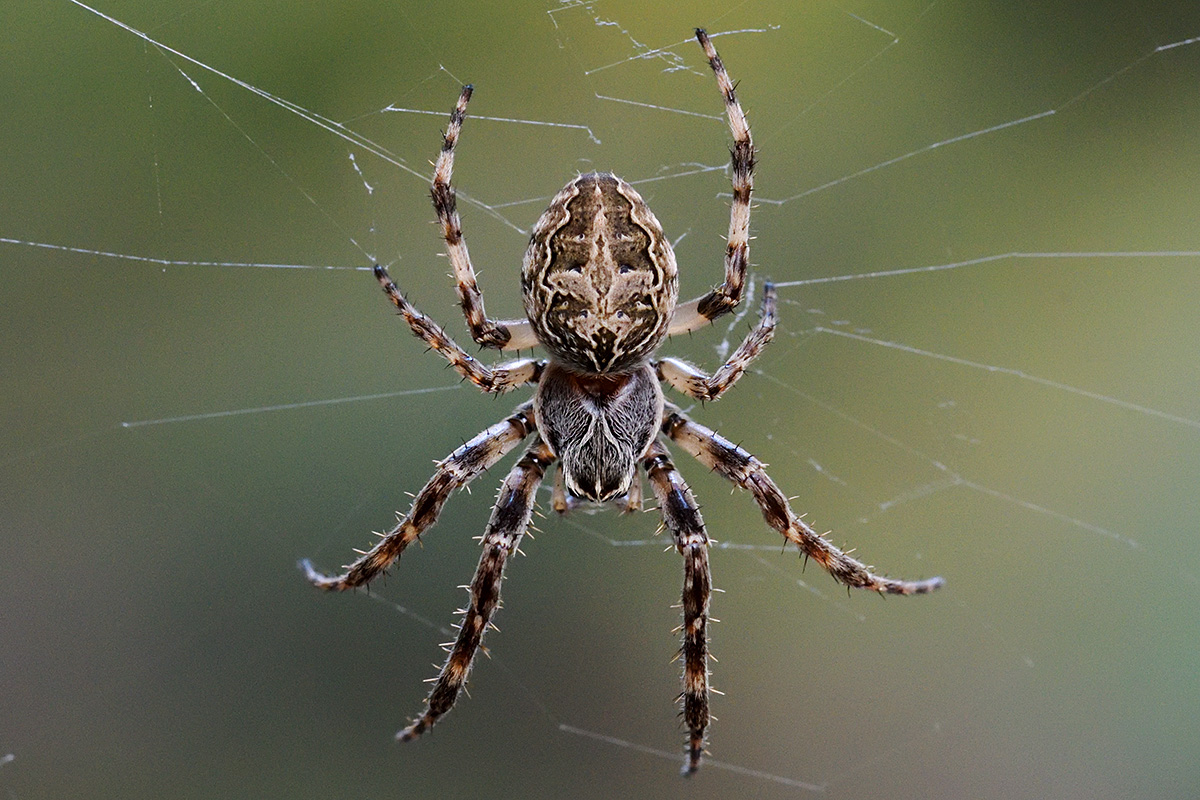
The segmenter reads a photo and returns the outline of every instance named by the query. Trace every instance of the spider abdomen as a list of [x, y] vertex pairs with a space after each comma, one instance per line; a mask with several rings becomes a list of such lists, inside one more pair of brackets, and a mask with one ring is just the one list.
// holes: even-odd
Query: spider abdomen
[[577, 497], [597, 502], [610, 500], [629, 491], [638, 462], [656, 436], [663, 411], [663, 396], [653, 369], [647, 366], [626, 374], [587, 375], [575, 373], [553, 363], [546, 368], [535, 397], [535, 412], [539, 433], [559, 459], [568, 491]]
[[526, 314], [540, 342], [555, 359], [588, 373], [624, 372], [648, 358], [664, 339], [678, 298], [677, 269], [673, 252], [656, 218], [636, 191], [628, 183], [609, 173], [590, 173], [573, 180], [557, 194], [534, 227], [523, 264], [522, 284]]

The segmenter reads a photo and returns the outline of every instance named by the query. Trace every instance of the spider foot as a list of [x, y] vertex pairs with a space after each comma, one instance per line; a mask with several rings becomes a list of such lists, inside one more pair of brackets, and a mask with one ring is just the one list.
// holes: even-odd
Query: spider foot
[[397, 741], [401, 741], [406, 742], [414, 740], [427, 730], [431, 728], [436, 720], [437, 717], [427, 712], [413, 721], [410, 725], [398, 732], [395, 737]]
[[681, 770], [681, 775], [686, 777], [695, 774], [698, 770], [700, 766], [704, 749], [704, 734], [693, 732], [689, 737], [686, 751], [687, 755], [687, 759]]
[[882, 580], [883, 588], [875, 589], [881, 594], [890, 594], [913, 595], [929, 593], [941, 588], [945, 583], [945, 579], [939, 576], [917, 581], [908, 581], [888, 579]]
[[309, 559], [302, 559], [299, 563], [299, 567], [304, 573], [307, 580], [313, 585], [318, 588], [326, 590], [340, 590], [346, 588], [344, 584], [344, 576], [329, 576], [316, 570]]

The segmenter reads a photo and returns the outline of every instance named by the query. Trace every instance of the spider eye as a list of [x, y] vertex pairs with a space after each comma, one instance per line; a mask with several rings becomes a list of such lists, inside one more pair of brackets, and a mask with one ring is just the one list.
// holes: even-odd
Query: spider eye
[[619, 267], [619, 274], [625, 274], [633, 271], [633, 267], [628, 264], [621, 264]]

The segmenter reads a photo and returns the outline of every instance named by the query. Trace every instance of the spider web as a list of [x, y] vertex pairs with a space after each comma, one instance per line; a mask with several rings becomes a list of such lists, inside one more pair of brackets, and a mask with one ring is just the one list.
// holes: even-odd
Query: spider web
[[[1196, 207], [1200, 16], [1190, 4], [1057, 4], [748, 2], [654, 11], [629, 3], [477, 4], [429, 12], [395, 3], [313, 8], [273, 3], [196, 3], [169, 11], [147, 4], [54, 2], [0, 10], [4, 64], [3, 348], [4, 624], [0, 785], [9, 796], [293, 796], [414, 793], [590, 796], [688, 794], [1126, 797], [1185, 797], [1197, 794], [1200, 471], [1200, 235]], [[706, 26], [736, 81], [760, 151], [752, 255], [755, 296], [768, 276], [781, 290], [777, 341], [724, 399], [691, 413], [760, 456], [812, 523], [888, 575], [947, 577], [942, 593], [918, 599], [850, 595], [781, 548], [750, 499], [679, 455], [713, 535], [715, 688], [711, 760], [682, 786], [674, 656], [680, 564], [649, 516], [588, 511], [541, 521], [505, 581], [505, 604], [466, 697], [428, 740], [401, 748], [389, 738], [417, 708], [477, 556], [475, 544], [503, 466], [451, 501], [436, 529], [368, 595], [322, 597], [292, 570], [299, 556], [335, 568], [422, 485], [434, 460], [506, 413], [513, 400], [484, 401], [405, 335], [365, 270], [380, 261], [418, 304], [464, 340], [427, 200], [428, 163], [461, 82], [477, 86], [455, 168], [465, 229], [491, 314], [519, 314], [515, 274], [528, 229], [551, 195], [577, 171], [612, 169], [637, 184], [675, 242], [686, 297], [717, 281], [728, 212], [727, 136], [718, 94], [689, 30]], [[753, 298], [738, 316], [663, 349], [712, 369], [757, 313]]]

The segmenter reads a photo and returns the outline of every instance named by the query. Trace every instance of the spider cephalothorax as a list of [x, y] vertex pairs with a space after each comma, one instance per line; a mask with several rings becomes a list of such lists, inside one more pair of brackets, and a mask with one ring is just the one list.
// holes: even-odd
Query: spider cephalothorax
[[660, 381], [694, 400], [714, 400], [735, 383], [771, 338], [775, 327], [775, 291], [769, 282], [764, 288], [760, 321], [712, 376], [674, 358], [652, 359], [665, 336], [695, 330], [733, 309], [741, 300], [748, 260], [750, 203], [754, 152], [748, 125], [723, 65], [704, 31], [695, 32], [723, 95], [732, 136], [732, 204], [722, 283], [701, 297], [677, 307], [677, 270], [672, 250], [653, 214], [630, 185], [608, 173], [588, 173], [567, 184], [535, 225], [521, 274], [526, 319], [498, 322], [487, 317], [463, 236], [451, 181], [454, 151], [472, 89], [465, 86], [451, 115], [433, 177], [432, 195], [467, 324], [477, 345], [512, 351], [542, 346], [549, 360], [523, 359], [488, 368], [466, 352], [401, 294], [382, 266], [374, 270], [381, 285], [414, 333], [485, 392], [500, 393], [535, 383], [535, 397], [446, 457], [399, 522], [339, 576], [325, 576], [304, 561], [307, 578], [321, 589], [342, 590], [362, 586], [388, 568], [435, 521], [446, 499], [532, 435], [533, 441], [505, 478], [487, 527], [464, 618], [422, 714], [396, 736], [407, 741], [423, 733], [454, 705], [499, 602], [502, 571], [529, 526], [536, 491], [552, 464], [560, 463], [553, 490], [553, 509], [564, 514], [579, 500], [619, 500], [625, 511], [641, 507], [641, 475], [645, 474], [684, 568], [682, 603], [683, 719], [688, 729], [685, 773], [698, 768], [710, 719], [707, 624], [711, 584], [708, 559], [709, 539], [695, 499], [669, 457], [668, 440], [740, 488], [750, 491], [766, 522], [841, 583], [882, 593], [919, 594], [939, 588], [942, 579], [907, 581], [882, 577], [828, 542], [795, 513], [758, 458], [690, 418], [663, 397]]
[[606, 501], [627, 493], [636, 473], [637, 463], [656, 436], [661, 422], [664, 399], [653, 369], [646, 364], [628, 373], [587, 375], [551, 363], [546, 369], [535, 396], [535, 408], [539, 433], [561, 461], [561, 471], [568, 491], [574, 496], [596, 502]]

